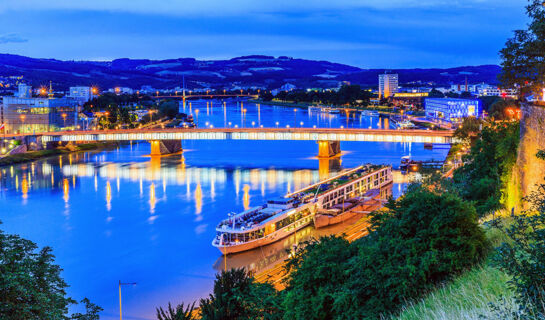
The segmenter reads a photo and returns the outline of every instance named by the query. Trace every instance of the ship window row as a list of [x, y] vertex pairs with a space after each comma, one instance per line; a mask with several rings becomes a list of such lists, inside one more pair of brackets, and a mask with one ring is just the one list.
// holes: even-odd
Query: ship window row
[[274, 230], [279, 230], [291, 224], [300, 219], [309, 215], [310, 214], [310, 210], [308, 208], [300, 211], [298, 211], [287, 217], [281, 220], [276, 222], [275, 225], [276, 229]]
[[264, 235], [264, 228], [258, 230], [252, 231], [245, 233], [224, 233], [222, 237], [221, 233], [219, 234], [220, 238], [223, 237], [223, 240], [224, 244], [228, 244], [236, 242], [246, 242], [258, 239], [263, 237]]

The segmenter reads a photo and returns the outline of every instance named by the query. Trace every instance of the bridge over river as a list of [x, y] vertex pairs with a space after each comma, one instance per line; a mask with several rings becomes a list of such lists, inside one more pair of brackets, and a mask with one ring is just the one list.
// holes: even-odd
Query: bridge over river
[[374, 142], [388, 142], [401, 143], [405, 142], [433, 144], [450, 144], [454, 142], [453, 131], [409, 130], [366, 129], [346, 128], [337, 129], [327, 128], [194, 128], [190, 129], [182, 128], [167, 128], [163, 129], [133, 129], [119, 130], [47, 132], [26, 136], [27, 141], [31, 136], [39, 143], [51, 145], [55, 143], [71, 142], [110, 141], [129, 141], [146, 140], [151, 142], [151, 155], [159, 155], [182, 151], [182, 140], [267, 140], [290, 141], [318, 141], [319, 151], [318, 156], [322, 158], [334, 157], [340, 154], [340, 142], [345, 141]]

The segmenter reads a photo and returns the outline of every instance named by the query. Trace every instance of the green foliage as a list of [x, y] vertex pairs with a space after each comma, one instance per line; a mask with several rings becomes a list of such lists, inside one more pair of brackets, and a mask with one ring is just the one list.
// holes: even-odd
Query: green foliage
[[350, 260], [357, 252], [357, 248], [342, 238], [332, 236], [322, 238], [318, 241], [302, 244], [293, 257], [286, 265], [286, 271], [293, 271], [288, 279], [283, 306], [285, 311], [284, 319], [330, 319], [337, 318], [344, 311], [335, 303], [349, 277], [347, 270], [350, 265]]
[[519, 140], [519, 124], [515, 122], [485, 126], [472, 147], [470, 153], [464, 157], [464, 161], [465, 165], [461, 167], [454, 172], [453, 180], [457, 190], [464, 199], [474, 202], [475, 207], [480, 217], [492, 211], [502, 208], [502, 193], [510, 176], [512, 168], [516, 161], [516, 157]]
[[454, 136], [463, 140], [466, 140], [477, 135], [477, 134], [480, 130], [482, 125], [482, 121], [479, 119], [475, 117], [466, 117], [464, 118], [463, 118], [461, 126], [458, 127], [455, 131]]
[[501, 245], [498, 250], [497, 261], [501, 269], [512, 277], [511, 285], [517, 294], [523, 313], [541, 319], [545, 318], [545, 184], [541, 184], [538, 189], [525, 199], [531, 204], [531, 209], [519, 215], [513, 217], [513, 221], [509, 226], [502, 225], [501, 220], [496, 220], [494, 224], [506, 234], [509, 240]]
[[214, 284], [213, 292], [208, 298], [200, 300], [200, 309], [203, 320], [222, 320], [235, 319], [239, 320], [262, 319], [272, 320], [280, 318], [279, 307], [278, 294], [272, 285], [268, 283], [259, 283], [244, 269], [232, 269], [217, 275]]
[[434, 88], [429, 93], [428, 97], [431, 98], [444, 98], [445, 96], [442, 92]]
[[473, 98], [473, 96], [470, 92], [466, 91], [463, 91], [462, 93], [461, 91], [460, 98], [464, 99], [468, 99]]
[[358, 100], [362, 100], [361, 104], [365, 105], [368, 104], [372, 95], [370, 91], [362, 90], [359, 85], [344, 85], [337, 91], [309, 91], [311, 92], [297, 90], [286, 92], [279, 92], [275, 98], [284, 101], [305, 102], [340, 105], [345, 104], [356, 105]]
[[512, 99], [508, 100], [500, 99], [493, 103], [490, 107], [489, 114], [490, 116], [500, 120], [507, 119], [509, 118], [506, 112], [506, 109], [511, 108], [516, 108], [517, 106], [516, 102]]
[[502, 71], [499, 77], [503, 85], [510, 87], [518, 86], [523, 94], [528, 93], [542, 94], [542, 89], [545, 83], [545, 42], [545, 10], [542, 0], [530, 0], [526, 11], [531, 20], [527, 30], [516, 30], [513, 37], [507, 41], [504, 48], [500, 52]]
[[86, 312], [84, 314], [80, 313], [76, 313], [71, 316], [71, 319], [76, 320], [100, 320], [99, 313], [104, 310], [103, 309], [90, 301], [88, 298], [81, 299], [81, 303], [84, 304]]
[[159, 112], [159, 117], [166, 117], [171, 118], [169, 119], [175, 118], [178, 113], [179, 109], [178, 103], [175, 101], [164, 101], [162, 102], [161, 102], [158, 108]]
[[271, 101], [274, 97], [270, 91], [266, 91], [262, 92], [259, 96], [261, 100], [262, 99], [264, 101]]
[[477, 215], [473, 206], [451, 193], [438, 194], [421, 185], [412, 185], [401, 199], [387, 203], [387, 212], [372, 213], [370, 235], [351, 244], [339, 238], [330, 237], [307, 246], [289, 262], [295, 270], [291, 273], [284, 297], [285, 319], [375, 319], [399, 309], [406, 300], [417, 298], [438, 283], [446, 280], [482, 259], [488, 246], [484, 233], [477, 224]]
[[173, 308], [169, 301], [168, 306], [166, 311], [162, 307], [156, 308], [157, 318], [159, 320], [191, 320], [195, 319], [193, 313], [195, 309], [194, 307], [195, 303], [188, 305], [184, 310], [184, 304], [182, 303]]
[[36, 244], [19, 236], [6, 234], [0, 231], [0, 318], [12, 320], [39, 320], [43, 319], [62, 320], [69, 319], [92, 320], [98, 319], [98, 313], [103, 309], [91, 303], [88, 299], [82, 300], [87, 310], [85, 314], [76, 314], [68, 316], [68, 306], [76, 302], [68, 297], [65, 290], [68, 286], [60, 274], [62, 270], [58, 265], [54, 264], [54, 257], [49, 247], [45, 247], [39, 250]]
[[482, 109], [490, 114], [490, 109], [491, 107], [495, 102], [503, 100], [503, 98], [498, 96], [480, 96], [479, 99], [481, 102]]
[[100, 111], [104, 110], [109, 107], [116, 106], [126, 106], [132, 103], [142, 102], [143, 101], [150, 100], [150, 96], [145, 96], [141, 97], [136, 94], [120, 94], [120, 95], [112, 93], [104, 93], [99, 96], [92, 99], [84, 104], [83, 109], [86, 111]]

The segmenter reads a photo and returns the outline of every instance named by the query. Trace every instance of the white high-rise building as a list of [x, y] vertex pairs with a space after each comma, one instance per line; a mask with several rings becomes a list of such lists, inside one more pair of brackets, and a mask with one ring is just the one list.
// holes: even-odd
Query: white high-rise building
[[380, 74], [379, 77], [379, 96], [382, 98], [387, 98], [398, 92], [398, 74]]

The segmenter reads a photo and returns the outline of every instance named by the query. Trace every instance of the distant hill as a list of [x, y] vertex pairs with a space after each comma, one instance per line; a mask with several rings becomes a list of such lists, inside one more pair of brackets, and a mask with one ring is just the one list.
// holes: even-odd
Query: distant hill
[[[336, 87], [339, 81], [348, 81], [366, 86], [377, 86], [378, 74], [383, 73], [385, 69], [366, 69], [325, 61], [299, 59], [283, 56], [277, 57], [257, 55], [239, 57], [227, 60], [197, 60], [193, 58], [185, 58], [162, 60], [134, 59], [119, 59], [101, 62], [91, 61], [64, 61], [52, 59], [40, 59], [8, 54], [0, 54], [0, 76], [23, 76], [26, 82], [34, 86], [47, 85], [51, 80], [57, 89], [63, 89], [75, 85], [96, 85], [103, 89], [119, 86], [129, 87], [137, 89], [144, 85], [149, 85], [158, 89], [180, 87], [184, 75], [187, 88], [215, 88], [239, 86], [256, 86], [270, 88], [277, 88], [288, 82], [301, 87]], [[399, 73], [401, 84], [419, 81], [423, 83], [432, 82], [438, 85], [463, 82], [467, 78], [469, 82], [482, 82], [495, 83], [500, 67], [495, 65], [487, 65], [440, 69], [410, 69], [388, 70]]]

